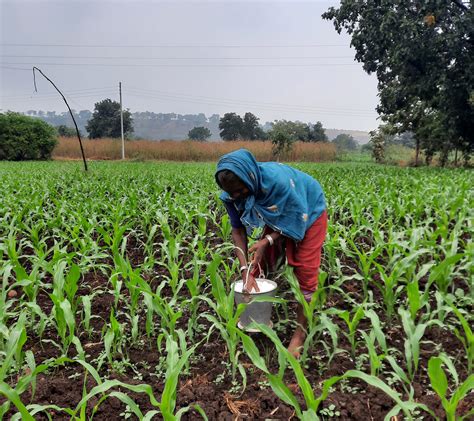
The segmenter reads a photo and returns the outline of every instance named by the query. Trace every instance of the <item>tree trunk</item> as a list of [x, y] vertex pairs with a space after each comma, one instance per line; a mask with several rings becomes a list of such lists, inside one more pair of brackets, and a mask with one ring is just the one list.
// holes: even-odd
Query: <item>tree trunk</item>
[[458, 150], [459, 149], [455, 148], [454, 166], [457, 167], [458, 157]]

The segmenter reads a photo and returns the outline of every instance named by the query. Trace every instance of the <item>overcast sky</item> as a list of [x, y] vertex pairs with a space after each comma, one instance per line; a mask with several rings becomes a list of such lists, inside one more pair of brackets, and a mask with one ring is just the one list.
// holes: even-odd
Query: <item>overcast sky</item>
[[370, 130], [377, 127], [375, 107], [377, 103], [376, 77], [363, 72], [362, 65], [354, 61], [354, 52], [350, 47], [350, 38], [345, 34], [338, 35], [331, 22], [322, 20], [321, 14], [338, 1], [242, 1], [238, 2], [222, 1], [88, 1], [76, 0], [48, 1], [0, 0], [1, 29], [0, 48], [0, 110], [38, 110], [64, 112], [65, 105], [46, 80], [38, 76], [38, 93], [34, 93], [31, 68], [35, 64], [63, 90], [75, 110], [93, 109], [94, 103], [105, 98], [118, 99], [118, 82], [122, 81], [124, 106], [132, 111], [220, 114], [233, 111], [242, 114], [247, 111], [254, 112], [263, 122], [278, 119], [300, 120], [306, 122], [321, 121], [326, 128]]

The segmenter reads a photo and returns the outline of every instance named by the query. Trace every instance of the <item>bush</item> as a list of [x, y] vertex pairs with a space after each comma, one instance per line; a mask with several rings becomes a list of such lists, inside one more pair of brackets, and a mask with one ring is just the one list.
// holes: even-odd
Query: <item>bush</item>
[[45, 122], [35, 118], [26, 116], [18, 113], [9, 112], [4, 114], [0, 114], [0, 160], [10, 160], [14, 161], [27, 160], [39, 160], [49, 159], [53, 150], [57, 143], [56, 129]]

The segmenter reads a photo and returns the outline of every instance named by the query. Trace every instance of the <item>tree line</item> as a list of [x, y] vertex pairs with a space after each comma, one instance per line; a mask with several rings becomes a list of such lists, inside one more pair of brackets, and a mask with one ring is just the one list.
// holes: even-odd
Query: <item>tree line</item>
[[456, 164], [461, 155], [467, 165], [474, 150], [474, 15], [471, 3], [459, 0], [393, 1], [379, 2], [375, 5], [368, 1], [346, 0], [337, 7], [332, 7], [322, 15], [324, 19], [331, 20], [337, 32], [346, 31], [351, 37], [351, 44], [356, 52], [355, 59], [362, 63], [366, 72], [377, 76], [380, 102], [377, 109], [382, 121], [380, 127], [372, 133], [372, 142], [376, 160], [382, 161], [387, 139], [396, 134], [412, 132], [415, 143], [417, 165], [420, 152], [424, 152], [428, 165], [437, 153], [443, 166], [451, 153]]

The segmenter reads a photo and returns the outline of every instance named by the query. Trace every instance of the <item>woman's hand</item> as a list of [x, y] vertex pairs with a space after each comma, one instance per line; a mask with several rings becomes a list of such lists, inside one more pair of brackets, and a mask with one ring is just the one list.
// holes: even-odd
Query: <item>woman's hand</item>
[[251, 261], [251, 265], [254, 269], [258, 267], [258, 266], [262, 260], [266, 249], [269, 244], [268, 239], [264, 238], [255, 243], [249, 250], [249, 254], [250, 256], [253, 252], [253, 257]]
[[251, 293], [253, 289], [257, 292], [260, 292], [257, 282], [255, 278], [248, 270], [249, 269], [245, 269], [242, 273], [243, 283], [243, 291], [246, 293]]

